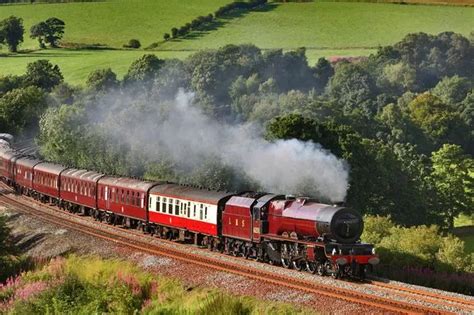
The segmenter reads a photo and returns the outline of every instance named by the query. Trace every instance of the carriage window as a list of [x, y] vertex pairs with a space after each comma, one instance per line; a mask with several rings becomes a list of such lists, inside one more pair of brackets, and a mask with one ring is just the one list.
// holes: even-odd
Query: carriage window
[[168, 203], [168, 213], [171, 214], [172, 214], [173, 200], [172, 198], [169, 198]]
[[207, 220], [208, 214], [208, 207], [206, 205], [205, 209], [204, 218], [205, 219]]
[[194, 205], [193, 209], [194, 207], [193, 212], [193, 217], [196, 217], [196, 212], [197, 206], [195, 203]]
[[191, 204], [192, 203], [188, 202], [187, 207], [187, 217], [189, 218], [190, 217], [191, 209]]
[[200, 220], [203, 220], [203, 204], [200, 204]]
[[160, 197], [156, 197], [156, 210], [157, 212], [160, 211]]
[[175, 202], [175, 213], [173, 214], [178, 215], [179, 215], [180, 207], [180, 201], [176, 199]]

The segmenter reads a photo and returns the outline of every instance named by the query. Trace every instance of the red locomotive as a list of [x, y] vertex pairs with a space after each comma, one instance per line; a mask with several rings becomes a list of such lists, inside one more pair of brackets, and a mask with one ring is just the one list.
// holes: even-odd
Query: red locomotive
[[297, 198], [263, 193], [249, 192], [237, 194], [209, 190], [163, 182], [152, 182], [122, 177], [113, 177], [91, 171], [68, 168], [29, 157], [13, 150], [3, 138], [0, 143], [0, 175], [5, 182], [12, 186], [19, 192], [56, 205], [71, 212], [92, 216], [97, 220], [139, 229], [158, 237], [189, 242], [229, 254], [281, 265], [286, 268], [302, 269], [322, 275], [329, 274], [335, 277], [347, 277], [364, 278], [367, 266], [378, 264], [379, 259], [373, 252], [373, 245], [361, 243], [359, 239], [363, 229], [363, 221], [361, 215], [349, 208], [322, 204], [308, 198]]

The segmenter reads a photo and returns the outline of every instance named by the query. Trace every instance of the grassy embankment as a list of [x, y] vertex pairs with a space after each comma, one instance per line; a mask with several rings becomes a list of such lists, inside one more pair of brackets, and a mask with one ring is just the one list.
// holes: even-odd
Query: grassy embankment
[[310, 314], [315, 313], [308, 309], [303, 309], [287, 304], [258, 300], [252, 297], [232, 296], [214, 289], [210, 289], [202, 287], [186, 287], [179, 281], [164, 277], [160, 277], [144, 271], [124, 261], [112, 260], [103, 260], [91, 257], [81, 258], [73, 256], [67, 259], [58, 258], [41, 268], [24, 274], [11, 281], [5, 286], [0, 286], [0, 313], [4, 312], [14, 314], [103, 314], [107, 313], [116, 314]]
[[[305, 46], [311, 65], [321, 56], [357, 56], [370, 54], [380, 45], [392, 44], [401, 39], [408, 33], [421, 31], [434, 34], [444, 31], [452, 31], [467, 35], [473, 30], [474, 8], [447, 6], [405, 5], [362, 3], [310, 2], [301, 3], [269, 4], [266, 9], [247, 13], [232, 18], [219, 20], [219, 25], [215, 30], [198, 33], [194, 32], [188, 38], [162, 43], [152, 52], [163, 58], [175, 57], [182, 58], [199, 49], [214, 48], [229, 44], [251, 43], [265, 49], [277, 48], [292, 49]], [[214, 12], [216, 8], [229, 1], [202, 0], [184, 3], [179, 1], [150, 1], [112, 1], [106, 2], [0, 6], [0, 19], [12, 15], [23, 17], [27, 31], [31, 25], [52, 15], [66, 21], [66, 35], [63, 41], [90, 44], [100, 43], [118, 49], [131, 38], [138, 38], [144, 47], [161, 40], [164, 33], [174, 26], [180, 26], [198, 16]], [[49, 50], [0, 57], [0, 74], [20, 74], [24, 72], [26, 64], [39, 58], [46, 58], [59, 65], [69, 83], [82, 84], [90, 71], [99, 68], [110, 67], [121, 76], [132, 61], [146, 51], [119, 50], [99, 51]], [[26, 35], [22, 49], [36, 47], [36, 43]]]

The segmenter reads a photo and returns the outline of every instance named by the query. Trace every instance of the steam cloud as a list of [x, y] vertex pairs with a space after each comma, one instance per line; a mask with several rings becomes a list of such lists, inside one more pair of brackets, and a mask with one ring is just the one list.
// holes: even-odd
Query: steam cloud
[[[303, 194], [334, 202], [344, 201], [348, 187], [348, 166], [346, 162], [338, 158], [317, 144], [310, 142], [303, 142], [295, 139], [270, 142], [262, 138], [260, 130], [251, 125], [231, 125], [216, 122], [201, 112], [199, 108], [192, 105], [193, 94], [180, 90], [172, 103], [159, 104], [162, 117], [158, 121], [149, 117], [140, 121], [140, 125], [134, 126], [116, 124], [114, 130], [109, 130], [110, 133], [123, 138], [136, 146], [138, 139], [148, 153], [165, 152], [172, 157], [174, 163], [184, 166], [191, 170], [200, 165], [207, 159], [218, 157], [224, 164], [242, 172], [261, 186], [265, 191], [284, 194]], [[119, 103], [127, 102], [122, 99]]]

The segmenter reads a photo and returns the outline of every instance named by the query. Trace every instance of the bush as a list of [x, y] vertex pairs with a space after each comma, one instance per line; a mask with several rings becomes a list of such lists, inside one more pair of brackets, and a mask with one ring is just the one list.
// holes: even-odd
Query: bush
[[171, 35], [174, 39], [175, 38], [178, 36], [178, 29], [174, 27], [171, 29]]
[[123, 45], [124, 48], [130, 48], [137, 49], [141, 47], [141, 44], [139, 40], [135, 39], [130, 39], [128, 43], [128, 44]]
[[166, 41], [168, 41], [171, 37], [169, 33], [166, 33], [163, 35], [163, 39]]
[[250, 297], [234, 297], [227, 294], [203, 288], [188, 290], [176, 280], [156, 277], [139, 269], [128, 262], [117, 260], [103, 260], [91, 257], [82, 258], [74, 256], [65, 259], [61, 258], [53, 260], [50, 264], [36, 271], [27, 273], [21, 277], [16, 278], [0, 290], [0, 309], [6, 313], [19, 314], [140, 314], [267, 314], [306, 314], [310, 312], [292, 306], [279, 303], [260, 302]]
[[437, 226], [416, 226], [408, 228], [397, 226], [391, 221], [390, 217], [374, 216], [365, 216], [365, 223], [364, 232], [361, 238], [365, 242], [369, 242], [375, 244], [382, 263], [375, 270], [376, 274], [396, 280], [464, 293], [472, 294], [474, 279], [470, 274], [474, 269], [474, 254], [468, 255], [465, 250], [463, 241], [452, 235], [442, 236]]

